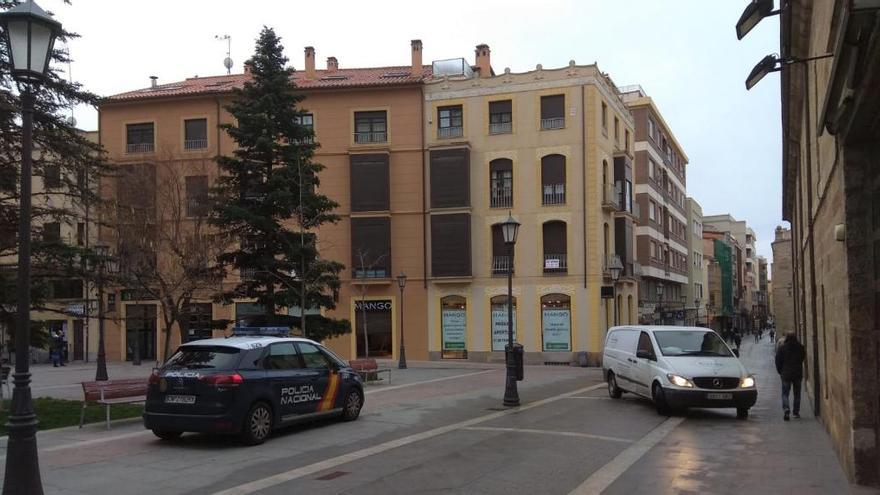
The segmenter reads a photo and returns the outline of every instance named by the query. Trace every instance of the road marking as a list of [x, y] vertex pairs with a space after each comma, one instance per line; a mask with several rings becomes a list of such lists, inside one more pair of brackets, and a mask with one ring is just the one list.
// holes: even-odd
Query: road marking
[[392, 386], [369, 390], [365, 392], [368, 396], [370, 394], [388, 391], [414, 386], [461, 378], [478, 375], [494, 372], [499, 370], [491, 369], [493, 370], [487, 370], [459, 375], [450, 376], [416, 382]]
[[603, 400], [611, 400], [611, 398], [610, 397], [598, 396], [574, 396], [572, 397], [568, 397], [565, 399], [584, 399]]
[[670, 417], [633, 445], [622, 452], [609, 462], [593, 473], [580, 485], [568, 494], [570, 495], [594, 495], [599, 494], [608, 487], [651, 449], [662, 440], [685, 419], [681, 417]]
[[635, 440], [626, 439], [622, 438], [576, 432], [556, 431], [546, 430], [514, 428], [488, 427], [482, 427], [476, 426], [464, 428], [465, 430], [480, 431], [512, 432], [523, 433], [543, 434], [593, 439], [633, 444]]
[[580, 394], [606, 386], [603, 382], [592, 386], [543, 399], [515, 408], [489, 414], [468, 420], [444, 426], [383, 443], [305, 466], [293, 469], [217, 492], [212, 495], [246, 495], [342, 465], [400, 447], [473, 426], [477, 424], [545, 405], [570, 396]]

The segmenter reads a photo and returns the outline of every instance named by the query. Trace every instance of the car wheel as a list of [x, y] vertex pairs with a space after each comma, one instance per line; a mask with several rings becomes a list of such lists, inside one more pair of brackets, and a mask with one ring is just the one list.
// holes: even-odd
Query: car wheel
[[660, 384], [655, 382], [652, 388], [652, 398], [656, 408], [658, 414], [660, 415], [669, 416], [671, 413], [671, 409], [666, 401], [664, 392]]
[[353, 421], [357, 419], [363, 406], [363, 397], [360, 391], [352, 387], [347, 396], [343, 409], [342, 419], [346, 421]]
[[737, 418], [740, 419], [747, 419], [749, 415], [749, 409], [747, 408], [737, 408]]
[[618, 387], [615, 374], [613, 372], [609, 372], [607, 381], [609, 397], [616, 399], [621, 398], [623, 391]]
[[152, 431], [155, 436], [163, 440], [174, 440], [179, 438], [183, 433], [182, 431], [169, 431], [153, 429]]
[[246, 445], [257, 445], [263, 443], [271, 433], [273, 422], [273, 415], [271, 409], [264, 403], [260, 402], [253, 405], [245, 417], [240, 437], [242, 442]]

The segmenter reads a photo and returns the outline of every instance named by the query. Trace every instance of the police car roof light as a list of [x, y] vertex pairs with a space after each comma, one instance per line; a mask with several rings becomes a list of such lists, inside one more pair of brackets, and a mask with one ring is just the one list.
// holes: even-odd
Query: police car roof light
[[289, 336], [291, 330], [287, 327], [244, 327], [241, 326], [233, 328], [232, 336], [259, 336], [282, 337]]

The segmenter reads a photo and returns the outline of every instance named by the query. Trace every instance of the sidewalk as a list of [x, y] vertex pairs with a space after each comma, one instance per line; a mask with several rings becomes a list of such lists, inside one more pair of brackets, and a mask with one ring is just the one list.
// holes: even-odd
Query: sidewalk
[[[86, 363], [78, 361], [69, 363], [62, 367], [54, 367], [50, 364], [43, 364], [31, 365], [30, 369], [32, 376], [31, 388], [33, 398], [48, 397], [64, 399], [82, 400], [82, 391], [81, 382], [94, 380], [97, 366], [95, 362]], [[108, 375], [110, 379], [148, 378], [155, 363], [146, 361], [136, 367], [130, 363], [111, 362], [107, 363]]]

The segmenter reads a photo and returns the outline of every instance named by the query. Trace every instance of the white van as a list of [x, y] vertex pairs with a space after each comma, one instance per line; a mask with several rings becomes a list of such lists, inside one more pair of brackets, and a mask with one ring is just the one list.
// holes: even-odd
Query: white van
[[710, 329], [697, 327], [659, 326], [627, 326], [611, 328], [607, 333], [603, 359], [603, 371], [607, 382], [609, 395], [619, 399], [624, 391], [652, 399], [659, 414], [668, 415], [671, 410], [691, 407], [714, 408], [736, 408], [738, 418], [745, 419], [757, 398], [757, 391], [754, 377], [750, 375], [721, 337]]

